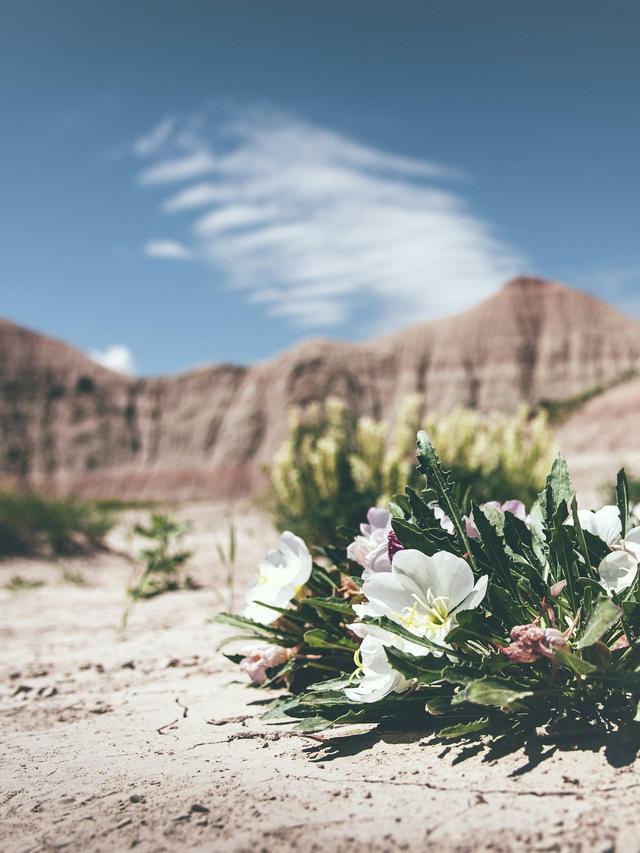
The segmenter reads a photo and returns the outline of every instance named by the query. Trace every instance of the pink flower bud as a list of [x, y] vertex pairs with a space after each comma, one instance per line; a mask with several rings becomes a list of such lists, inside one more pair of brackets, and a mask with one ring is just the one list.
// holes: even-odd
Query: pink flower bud
[[395, 554], [399, 551], [404, 550], [404, 546], [400, 542], [397, 536], [392, 529], [388, 534], [388, 557], [390, 562], [392, 561]]
[[239, 664], [240, 670], [248, 675], [252, 682], [257, 685], [262, 685], [267, 679], [267, 670], [285, 663], [291, 657], [291, 650], [277, 645], [268, 645], [252, 648]]
[[500, 649], [513, 663], [527, 663], [532, 662], [542, 657], [553, 657], [555, 652], [566, 647], [568, 643], [566, 638], [562, 632], [554, 628], [543, 629], [536, 623], [514, 626], [510, 633], [512, 642], [510, 646]]

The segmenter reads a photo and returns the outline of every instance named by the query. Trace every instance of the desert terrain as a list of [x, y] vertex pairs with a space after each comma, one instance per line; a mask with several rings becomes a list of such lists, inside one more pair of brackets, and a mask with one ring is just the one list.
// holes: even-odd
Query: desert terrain
[[[241, 591], [262, 552], [278, 538], [265, 517], [247, 504], [219, 506], [192, 502], [177, 513], [195, 522], [187, 544], [196, 551], [188, 570], [203, 584], [200, 590], [167, 594], [136, 604], [125, 632], [118, 629], [124, 601], [123, 591], [134, 567], [127, 555], [136, 549], [127, 532], [139, 512], [129, 512], [109, 537], [110, 552], [55, 562], [13, 560], [0, 563], [0, 711], [2, 722], [0, 773], [0, 848], [8, 853], [62, 850], [105, 851], [136, 849], [147, 851], [362, 850], [627, 851], [636, 849], [640, 789], [633, 762], [638, 744], [617, 740], [563, 749], [550, 744], [513, 752], [439, 743], [420, 732], [391, 732], [325, 741], [293, 734], [286, 725], [268, 725], [258, 719], [269, 694], [249, 687], [216, 649], [229, 630], [208, 621], [229, 597], [223, 569], [216, 560], [215, 541], [223, 542], [231, 515], [236, 519], [239, 543], [234, 606], [241, 606]], [[39, 588], [11, 591], [5, 587], [16, 574], [26, 581], [44, 581]]]

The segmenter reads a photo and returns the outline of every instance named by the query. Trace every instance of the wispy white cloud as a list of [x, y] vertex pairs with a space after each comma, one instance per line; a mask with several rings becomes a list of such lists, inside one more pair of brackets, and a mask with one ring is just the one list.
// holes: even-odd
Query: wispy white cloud
[[91, 351], [90, 356], [94, 361], [114, 371], [129, 375], [135, 374], [135, 364], [132, 352], [127, 346], [121, 345], [112, 345], [101, 351]]
[[288, 116], [263, 110], [238, 113], [229, 118], [204, 113], [173, 126], [138, 177], [139, 184], [171, 190], [160, 202], [165, 213], [180, 214], [190, 233], [188, 253], [214, 265], [230, 286], [243, 290], [250, 301], [264, 305], [269, 315], [284, 317], [297, 326], [326, 328], [348, 323], [357, 324], [358, 332], [397, 328], [409, 322], [464, 309], [492, 292], [507, 278], [529, 265], [525, 258], [497, 237], [492, 226], [468, 208], [459, 172], [441, 164], [391, 154]]
[[152, 258], [184, 261], [193, 259], [193, 252], [183, 244], [177, 241], [168, 239], [162, 240], [152, 240], [147, 242], [143, 247], [143, 253], [147, 256]]
[[171, 117], [167, 117], [162, 120], [147, 134], [138, 138], [134, 143], [133, 148], [134, 153], [142, 157], [149, 156], [155, 153], [164, 144], [171, 134], [175, 127], [176, 123], [175, 119]]

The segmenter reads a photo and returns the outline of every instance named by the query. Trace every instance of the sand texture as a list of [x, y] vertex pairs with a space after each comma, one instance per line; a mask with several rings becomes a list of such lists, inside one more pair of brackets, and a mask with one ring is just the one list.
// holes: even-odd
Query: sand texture
[[[86, 587], [64, 581], [59, 564], [18, 561], [1, 563], [0, 620], [0, 849], [6, 851], [209, 850], [213, 851], [352, 850], [633, 851], [640, 847], [637, 830], [640, 796], [634, 748], [620, 741], [563, 750], [550, 745], [529, 755], [438, 744], [419, 732], [370, 735], [356, 740], [324, 743], [257, 720], [266, 693], [249, 688], [215, 648], [228, 630], [207, 621], [219, 606], [214, 587], [223, 595], [222, 570], [213, 557], [214, 532], [224, 530], [224, 517], [213, 509], [198, 505], [182, 512], [196, 519], [194, 571], [206, 587], [198, 591], [174, 593], [138, 605], [124, 634], [117, 629], [130, 562], [110, 553], [64, 562], [66, 569], [84, 574]], [[245, 581], [261, 551], [276, 536], [258, 515], [249, 513], [240, 527], [239, 584]], [[46, 579], [45, 587], [18, 593], [3, 588], [10, 576]], [[119, 531], [111, 544], [131, 547]]]

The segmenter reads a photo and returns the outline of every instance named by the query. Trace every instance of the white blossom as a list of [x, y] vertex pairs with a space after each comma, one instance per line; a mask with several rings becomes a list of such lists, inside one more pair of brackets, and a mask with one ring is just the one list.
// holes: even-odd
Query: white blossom
[[248, 589], [246, 595], [245, 617], [264, 624], [270, 624], [279, 618], [280, 613], [262, 605], [273, 605], [280, 608], [290, 608], [292, 600], [309, 579], [312, 569], [312, 557], [306, 545], [302, 539], [289, 531], [284, 531], [281, 536], [280, 549], [269, 551], [259, 565], [258, 574]]

